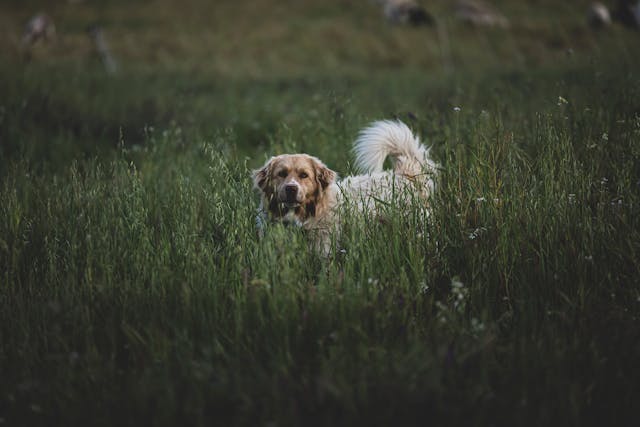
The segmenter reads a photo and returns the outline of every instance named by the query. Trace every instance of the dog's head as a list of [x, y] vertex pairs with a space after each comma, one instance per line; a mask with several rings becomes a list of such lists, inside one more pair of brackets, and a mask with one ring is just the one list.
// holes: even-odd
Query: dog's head
[[316, 211], [328, 186], [334, 183], [337, 175], [319, 160], [315, 157], [304, 154], [294, 154], [276, 156], [267, 161], [264, 166], [253, 173], [254, 185], [262, 194], [263, 200], [263, 206], [268, 212], [272, 219], [281, 221], [302, 223], [305, 219], [316, 215]]

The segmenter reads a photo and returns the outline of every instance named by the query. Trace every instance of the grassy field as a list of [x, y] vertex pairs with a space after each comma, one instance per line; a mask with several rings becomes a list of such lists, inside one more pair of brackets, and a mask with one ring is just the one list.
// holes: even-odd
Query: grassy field
[[[635, 425], [640, 392], [640, 61], [636, 51], [640, 33], [617, 26], [594, 32], [584, 24], [586, 2], [494, 2], [512, 22], [508, 29], [470, 28], [454, 20], [448, 1], [432, 2], [438, 28], [406, 28], [386, 24], [374, 3], [366, 1], [141, 1], [134, 4], [116, 0], [100, 2], [4, 1], [0, 6], [0, 425]], [[273, 226], [258, 240], [254, 221], [258, 200], [251, 187], [250, 172], [273, 154], [301, 151], [318, 156], [341, 175], [351, 174], [350, 146], [360, 128], [373, 120], [398, 117], [421, 135], [444, 170], [427, 219], [420, 203], [387, 208], [408, 213], [383, 224], [347, 216], [338, 254], [328, 261], [311, 253], [300, 230]], [[19, 46], [23, 23], [41, 9], [56, 20], [57, 41], [35, 46], [28, 56]], [[119, 67], [115, 74], [106, 74], [84, 30], [96, 21], [102, 25]]]

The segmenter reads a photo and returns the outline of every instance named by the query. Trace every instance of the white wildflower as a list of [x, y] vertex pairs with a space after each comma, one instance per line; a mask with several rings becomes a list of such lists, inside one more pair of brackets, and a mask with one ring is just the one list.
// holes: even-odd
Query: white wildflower
[[428, 292], [430, 288], [427, 284], [426, 281], [422, 281], [420, 284], [420, 289], [422, 293], [426, 293]]
[[473, 317], [471, 320], [471, 328], [474, 333], [477, 333], [482, 332], [486, 329], [484, 323], [480, 322], [478, 318]]
[[465, 302], [468, 295], [468, 289], [465, 288], [463, 283], [456, 277], [453, 277], [451, 284], [451, 290], [454, 297], [453, 305], [456, 310], [460, 311], [464, 310], [465, 306]]
[[474, 240], [478, 238], [488, 230], [484, 227], [479, 227], [472, 231], [468, 236], [468, 237], [470, 240]]
[[437, 314], [437, 318], [439, 322], [443, 324], [447, 322], [447, 315], [448, 309], [446, 305], [439, 301], [436, 301]]

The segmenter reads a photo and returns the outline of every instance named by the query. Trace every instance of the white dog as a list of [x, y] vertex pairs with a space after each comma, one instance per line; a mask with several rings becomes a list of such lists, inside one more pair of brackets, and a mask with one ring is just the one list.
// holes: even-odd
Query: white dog
[[[260, 212], [258, 216], [258, 224], [261, 229], [267, 221], [297, 225], [313, 233], [316, 248], [327, 256], [331, 250], [331, 235], [340, 229], [340, 207], [346, 205], [352, 206], [364, 215], [378, 214], [377, 203], [396, 203], [399, 197], [418, 197], [427, 200], [434, 190], [437, 165], [429, 156], [429, 151], [403, 122], [397, 121], [377, 121], [361, 131], [354, 145], [355, 165], [360, 175], [350, 176], [338, 181], [337, 174], [317, 158], [306, 154], [288, 154], [271, 157], [264, 166], [253, 173], [254, 185], [261, 193]], [[393, 170], [383, 171], [383, 165], [387, 156], [392, 160]]]

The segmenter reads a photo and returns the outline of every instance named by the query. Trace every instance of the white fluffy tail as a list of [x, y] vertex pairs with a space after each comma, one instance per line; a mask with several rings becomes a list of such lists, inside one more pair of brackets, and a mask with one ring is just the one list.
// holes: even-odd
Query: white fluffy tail
[[407, 125], [400, 121], [385, 120], [375, 122], [361, 131], [354, 145], [353, 149], [355, 156], [355, 165], [359, 173], [371, 173], [382, 172], [385, 159], [390, 156], [393, 162], [393, 167], [395, 172], [411, 176], [418, 176], [424, 172], [434, 172], [437, 166], [429, 157], [429, 149], [423, 146]]

